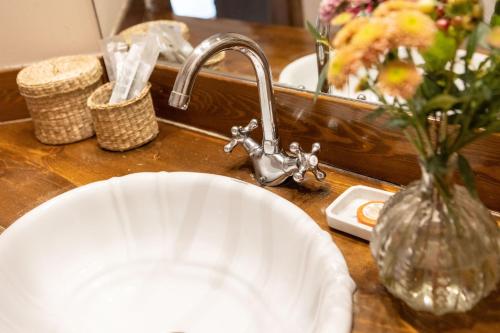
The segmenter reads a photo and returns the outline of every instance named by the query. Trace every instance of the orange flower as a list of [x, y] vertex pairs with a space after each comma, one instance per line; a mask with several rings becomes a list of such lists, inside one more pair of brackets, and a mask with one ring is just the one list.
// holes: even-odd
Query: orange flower
[[335, 49], [340, 48], [348, 44], [353, 36], [358, 31], [360, 27], [367, 23], [370, 20], [366, 17], [356, 17], [356, 18], [347, 23], [336, 35], [332, 43]]
[[388, 15], [392, 12], [404, 10], [419, 10], [419, 6], [416, 2], [409, 0], [392, 0], [381, 3], [374, 11], [372, 16], [380, 17], [384, 17]]
[[350, 22], [353, 17], [353, 14], [348, 12], [344, 12], [334, 17], [330, 22], [331, 25], [336, 26], [341, 26], [349, 22]]
[[487, 41], [490, 46], [494, 48], [500, 48], [500, 26], [494, 26], [490, 32], [487, 37]]
[[432, 14], [435, 9], [436, 5], [436, 0], [419, 0], [417, 3], [418, 9], [422, 12], [426, 14]]
[[390, 42], [391, 30], [386, 20], [378, 18], [372, 18], [371, 20], [360, 26], [357, 32], [352, 37], [349, 45], [363, 53], [361, 57], [364, 66], [369, 67], [379, 61], [379, 56], [387, 51], [390, 47]]
[[422, 81], [422, 77], [414, 64], [397, 60], [388, 63], [386, 66], [381, 69], [378, 79], [377, 85], [384, 94], [401, 97], [405, 99], [410, 99], [415, 94], [416, 90]]
[[349, 46], [335, 50], [335, 55], [331, 58], [329, 67], [328, 76], [328, 81], [334, 86], [339, 89], [343, 87], [346, 83], [348, 79], [350, 74], [355, 74], [361, 66], [361, 62], [360, 59], [361, 53], [357, 50]]
[[393, 33], [392, 38], [394, 47], [402, 46], [407, 47], [415, 47], [421, 49], [425, 49], [432, 45], [437, 31], [434, 21], [428, 16], [416, 10], [402, 10], [402, 11], [391, 13], [388, 18], [393, 29]]

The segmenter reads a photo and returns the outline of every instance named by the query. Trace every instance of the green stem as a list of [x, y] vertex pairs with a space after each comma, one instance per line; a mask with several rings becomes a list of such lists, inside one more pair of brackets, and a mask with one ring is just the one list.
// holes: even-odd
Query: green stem
[[403, 130], [403, 133], [409, 142], [413, 144], [420, 156], [425, 156], [425, 152], [422, 146], [422, 144], [418, 137], [416, 138], [412, 136], [411, 135], [407, 130]]
[[433, 151], [432, 144], [431, 144], [429, 136], [423, 125], [422, 125], [418, 119], [414, 122], [415, 126], [415, 129], [420, 140], [421, 140], [424, 153], [423, 157], [427, 157], [431, 155], [432, 155]]
[[440, 117], [439, 136], [438, 141], [439, 143], [440, 144], [436, 145], [440, 147], [439, 151], [443, 151], [442, 146], [443, 144], [446, 151], [448, 150], [447, 144], [448, 134], [448, 112], [446, 111], [442, 111]]

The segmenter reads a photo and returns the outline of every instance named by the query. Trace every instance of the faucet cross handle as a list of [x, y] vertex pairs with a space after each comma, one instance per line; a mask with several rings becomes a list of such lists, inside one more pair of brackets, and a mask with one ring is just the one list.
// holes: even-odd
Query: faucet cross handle
[[238, 144], [244, 143], [244, 141], [248, 138], [250, 133], [258, 127], [258, 122], [256, 119], [252, 119], [247, 126], [244, 127], [240, 126], [233, 126], [231, 129], [232, 138], [230, 142], [224, 146], [224, 150], [226, 153], [230, 153]]
[[320, 150], [320, 143], [313, 143], [312, 148], [310, 153], [305, 153], [297, 142], [292, 142], [290, 145], [290, 152], [297, 157], [297, 162], [298, 170], [293, 173], [293, 178], [296, 182], [300, 183], [304, 180], [304, 176], [307, 171], [311, 171], [315, 176], [316, 179], [320, 181], [324, 179], [326, 175], [318, 166], [319, 162], [317, 154]]

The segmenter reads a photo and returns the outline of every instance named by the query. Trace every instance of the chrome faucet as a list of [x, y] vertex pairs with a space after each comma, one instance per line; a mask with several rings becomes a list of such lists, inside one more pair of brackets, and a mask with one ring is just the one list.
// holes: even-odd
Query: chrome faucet
[[179, 72], [169, 99], [169, 104], [174, 107], [186, 110], [188, 106], [195, 78], [204, 63], [213, 55], [224, 50], [232, 50], [239, 51], [250, 59], [256, 72], [261, 111], [261, 120], [263, 132], [263, 140], [261, 146], [250, 137], [250, 133], [259, 126], [256, 119], [252, 119], [247, 126], [233, 126], [231, 130], [232, 138], [230, 142], [224, 146], [224, 152], [229, 153], [240, 143], [248, 153], [253, 163], [256, 180], [262, 185], [275, 186], [280, 184], [291, 176], [297, 182], [303, 182], [306, 171], [310, 171], [315, 175], [316, 179], [321, 180], [325, 178], [325, 173], [318, 168], [318, 161], [317, 154], [320, 149], [320, 143], [313, 143], [311, 152], [307, 153], [302, 150], [298, 143], [294, 142], [290, 144], [290, 154], [284, 153], [280, 147], [277, 132], [271, 71], [267, 59], [258, 44], [245, 36], [233, 33], [223, 33], [214, 35], [203, 41], [188, 58]]

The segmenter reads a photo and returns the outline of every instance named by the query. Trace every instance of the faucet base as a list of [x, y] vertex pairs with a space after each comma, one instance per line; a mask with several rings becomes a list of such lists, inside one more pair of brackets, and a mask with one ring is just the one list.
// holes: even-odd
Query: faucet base
[[251, 157], [254, 169], [254, 174], [257, 181], [264, 186], [277, 186], [284, 182], [288, 178], [293, 175], [294, 172], [298, 170], [297, 159], [284, 154], [285, 153], [265, 154], [261, 148], [259, 154], [254, 153], [249, 157]]

